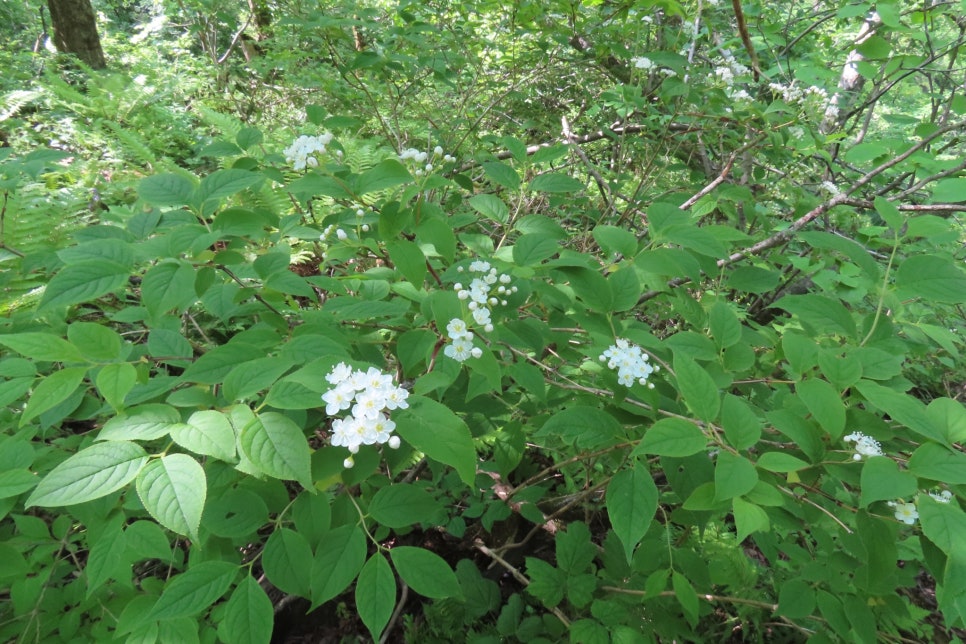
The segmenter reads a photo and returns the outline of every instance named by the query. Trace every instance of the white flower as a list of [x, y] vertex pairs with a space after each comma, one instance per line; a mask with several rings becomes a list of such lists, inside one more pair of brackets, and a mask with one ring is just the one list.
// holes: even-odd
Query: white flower
[[649, 357], [639, 346], [629, 343], [626, 339], [617, 338], [614, 344], [600, 355], [600, 360], [606, 362], [609, 369], [618, 370], [618, 383], [629, 388], [636, 382], [642, 385], [653, 387], [648, 381], [649, 376], [658, 368], [649, 363]]
[[346, 231], [340, 228], [336, 230], [336, 236], [338, 240], [343, 241], [347, 239], [348, 237]]
[[324, 153], [326, 150], [326, 145], [331, 142], [333, 134], [326, 132], [321, 135], [315, 137], [304, 135], [299, 137], [287, 148], [283, 152], [287, 162], [292, 163], [294, 170], [304, 170], [306, 166], [313, 167], [317, 167], [318, 161], [314, 155], [318, 153]]
[[[326, 377], [327, 381], [335, 386], [321, 396], [326, 405], [326, 413], [333, 416], [351, 407], [351, 415], [332, 419], [330, 441], [332, 445], [346, 447], [352, 455], [357, 453], [361, 445], [393, 443], [395, 424], [389, 417], [387, 411], [399, 408], [407, 408], [408, 391], [394, 385], [392, 377], [373, 367], [365, 371], [352, 369], [343, 362], [336, 365]], [[350, 468], [353, 463], [351, 456], [343, 464]], [[394, 441], [398, 448], [398, 438]]]
[[438, 155], [443, 155], [444, 151], [442, 147], [437, 145], [434, 149], [433, 151], [435, 155], [440, 156]]
[[447, 332], [449, 338], [454, 340], [468, 335], [471, 335], [465, 322], [459, 318], [453, 318], [448, 324], [446, 328]]
[[900, 502], [888, 502], [888, 505], [894, 509], [894, 515], [896, 519], [906, 524], [911, 525], [915, 523], [919, 516], [915, 505], [911, 503]]
[[936, 501], [940, 503], [946, 504], [951, 502], [952, 497], [952, 493], [948, 490], [944, 490], [937, 493], [933, 492], [929, 492], [929, 496]]
[[332, 368], [330, 372], [326, 377], [326, 381], [332, 384], [337, 385], [348, 379], [352, 373], [352, 368], [342, 361]]
[[654, 69], [656, 67], [655, 63], [646, 57], [640, 56], [631, 58], [631, 61], [637, 69], [650, 70]]
[[861, 460], [863, 456], [869, 457], [874, 456], [883, 456], [884, 454], [878, 441], [860, 432], [856, 432], [844, 437], [843, 441], [847, 443], [854, 442], [855, 444], [854, 448], [856, 452], [853, 456], [853, 460]]
[[459, 362], [463, 362], [472, 356], [472, 341], [464, 337], [462, 337], [455, 340], [450, 344], [444, 348], [444, 355], [445, 355]]

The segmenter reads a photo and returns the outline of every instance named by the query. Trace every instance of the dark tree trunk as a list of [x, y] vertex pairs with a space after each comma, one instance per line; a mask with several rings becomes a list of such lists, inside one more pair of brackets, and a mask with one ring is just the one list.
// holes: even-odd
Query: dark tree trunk
[[74, 54], [84, 63], [94, 69], [104, 69], [106, 64], [97, 29], [94, 11], [89, 0], [47, 0], [54, 31], [54, 44], [60, 52]]

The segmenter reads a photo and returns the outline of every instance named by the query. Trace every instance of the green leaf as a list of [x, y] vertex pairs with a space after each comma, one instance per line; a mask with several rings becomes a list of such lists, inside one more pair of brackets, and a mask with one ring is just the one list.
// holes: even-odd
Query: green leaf
[[733, 513], [735, 521], [738, 543], [742, 542], [751, 534], [755, 532], [767, 532], [770, 528], [770, 521], [766, 512], [759, 506], [748, 502], [735, 496], [732, 500]]
[[355, 183], [356, 191], [359, 196], [385, 189], [412, 181], [412, 177], [408, 171], [399, 161], [392, 159], [386, 159], [367, 171], [357, 178]]
[[235, 447], [236, 439], [234, 430], [230, 422], [223, 412], [213, 410], [204, 410], [193, 413], [186, 423], [178, 423], [170, 428], [170, 434], [173, 441], [182, 447], [196, 454], [211, 456], [224, 461], [232, 461], [235, 457]]
[[235, 194], [259, 182], [263, 179], [262, 175], [246, 170], [232, 168], [217, 170], [206, 177], [201, 181], [195, 201], [200, 204], [209, 201], [216, 201]]
[[781, 274], [775, 271], [753, 266], [741, 266], [736, 268], [727, 276], [726, 287], [734, 290], [756, 294], [771, 292], [777, 287], [781, 279]]
[[798, 471], [810, 467], [809, 463], [791, 455], [780, 452], [765, 452], [758, 458], [756, 463], [757, 467], [771, 472], [784, 473]]
[[107, 421], [97, 436], [97, 440], [128, 440], [149, 441], [158, 439], [166, 435], [181, 423], [180, 413], [174, 407], [164, 404], [153, 403], [130, 408]]
[[302, 491], [292, 505], [292, 516], [296, 530], [312, 544], [317, 544], [330, 529], [332, 511], [330, 506], [331, 500], [327, 494], [312, 494]]
[[948, 443], [957, 443], [966, 441], [966, 409], [959, 401], [948, 398], [936, 398], [927, 405], [927, 414], [934, 423], [939, 426]]
[[0, 334], [0, 345], [3, 345], [32, 360], [58, 362], [83, 362], [84, 358], [79, 349], [68, 341], [56, 335], [42, 332], [27, 332], [11, 334]]
[[226, 561], [204, 561], [192, 565], [184, 572], [171, 579], [147, 616], [148, 620], [174, 619], [194, 616], [205, 610], [222, 596], [230, 587], [238, 572], [238, 566]]
[[390, 550], [392, 562], [403, 581], [419, 594], [429, 598], [438, 599], [453, 597], [463, 599], [463, 594], [458, 581], [456, 575], [447, 563], [438, 555], [423, 548], [404, 546], [396, 546]]
[[563, 409], [553, 414], [535, 434], [540, 437], [555, 437], [567, 443], [574, 444], [582, 448], [593, 449], [608, 444], [612, 444], [618, 440], [622, 433], [620, 425], [613, 416], [596, 407], [580, 406], [575, 406]]
[[527, 592], [534, 596], [546, 606], [551, 608], [559, 604], [563, 599], [567, 581], [567, 577], [563, 571], [538, 558], [532, 557], [525, 558], [526, 566], [526, 571], [531, 583], [527, 586]]
[[567, 531], [556, 533], [556, 562], [560, 569], [569, 575], [574, 575], [587, 571], [597, 555], [597, 550], [591, 540], [591, 532], [585, 523], [577, 521], [568, 524]]
[[894, 230], [899, 230], [903, 222], [903, 218], [898, 208], [895, 204], [883, 197], [877, 196], [874, 201], [874, 206], [875, 210], [890, 228]]
[[941, 443], [945, 441], [942, 430], [930, 417], [922, 403], [911, 396], [888, 388], [868, 380], [862, 379], [856, 385], [857, 390], [873, 405], [888, 414], [893, 420], [897, 421], [922, 436], [933, 439]]
[[71, 396], [81, 384], [87, 372], [88, 367], [68, 367], [55, 372], [41, 379], [34, 389], [27, 404], [22, 412], [19, 422], [21, 427], [41, 414], [51, 409]]
[[781, 584], [777, 613], [793, 619], [800, 619], [810, 617], [816, 606], [816, 593], [810, 584], [802, 579], [790, 579]]
[[709, 312], [709, 320], [711, 336], [713, 337], [718, 348], [722, 349], [733, 346], [741, 340], [742, 334], [742, 326], [732, 307], [723, 302], [719, 301], [714, 304]]
[[186, 454], [169, 454], [152, 461], [142, 468], [137, 477], [136, 484], [137, 493], [146, 509], [161, 525], [178, 534], [198, 540], [198, 532], [207, 492], [207, 484], [204, 470], [196, 460]]
[[255, 421], [247, 425], [242, 431], [240, 438], [240, 444], [246, 455], [256, 467], [264, 473], [275, 478], [285, 480], [296, 480], [306, 489], [314, 489], [311, 476], [310, 451], [303, 430], [286, 416], [275, 412], [267, 412], [256, 416]]
[[932, 203], [952, 203], [966, 201], [966, 178], [947, 178], [936, 182], [933, 187]]
[[230, 343], [213, 348], [201, 356], [185, 369], [181, 377], [184, 381], [211, 385], [222, 382], [234, 366], [249, 361], [255, 355], [260, 355], [264, 353], [259, 347], [242, 342], [230, 342]]
[[916, 477], [908, 472], [900, 471], [897, 463], [890, 458], [881, 456], [872, 456], [863, 464], [860, 482], [861, 488], [860, 507], [866, 507], [875, 501], [892, 500], [908, 497], [916, 493], [917, 489]]
[[312, 550], [307, 540], [300, 534], [287, 528], [275, 529], [265, 544], [261, 559], [265, 574], [274, 585], [287, 594], [308, 597], [311, 579], [311, 569], [308, 562], [312, 560]]
[[614, 305], [613, 294], [609, 283], [599, 271], [581, 267], [573, 267], [560, 270], [577, 296], [592, 311], [600, 313], [609, 313], [613, 311]]
[[671, 578], [674, 594], [682, 608], [684, 615], [693, 627], [697, 622], [698, 616], [699, 602], [698, 597], [690, 581], [683, 575], [677, 571], [673, 571]]
[[39, 506], [47, 507], [73, 505], [103, 497], [123, 487], [135, 478], [147, 460], [147, 454], [141, 446], [135, 443], [120, 441], [110, 441], [96, 444], [81, 450], [58, 465], [44, 477], [25, 502], [24, 507]]
[[163, 173], [150, 176], [142, 179], [138, 187], [138, 192], [141, 198], [150, 203], [163, 206], [184, 206], [191, 203], [195, 188], [194, 182], [180, 175], [169, 173]]
[[311, 591], [312, 607], [314, 608], [339, 595], [346, 589], [362, 568], [365, 561], [367, 541], [361, 529], [353, 525], [344, 525], [333, 529], [326, 533], [317, 548], [311, 567]]
[[407, 483], [398, 483], [380, 489], [373, 497], [368, 509], [370, 515], [379, 523], [389, 528], [399, 528], [414, 524], [429, 523], [443, 506], [424, 489]]
[[134, 366], [128, 363], [108, 364], [99, 370], [95, 380], [95, 385], [97, 389], [107, 402], [116, 410], [121, 410], [124, 406], [124, 399], [137, 383], [137, 372]]
[[821, 426], [834, 439], [838, 439], [844, 432], [846, 420], [846, 410], [841, 398], [840, 393], [827, 382], [816, 378], [810, 378], [800, 382], [796, 386], [796, 393]]
[[708, 439], [694, 423], [678, 418], [665, 418], [656, 422], [649, 428], [633, 454], [642, 453], [664, 456], [679, 457], [684, 457], [701, 452], [707, 449]]
[[[909, 460], [908, 465], [909, 471], [921, 478], [940, 482], [952, 485], [966, 484], [966, 455], [959, 451], [953, 451], [933, 442], [926, 442], [916, 449]], [[906, 496], [912, 492], [905, 495], [896, 495], [892, 498]]]
[[509, 218], [509, 209], [503, 201], [494, 195], [486, 194], [479, 194], [470, 198], [468, 202], [472, 208], [484, 216], [499, 223], [506, 223]]
[[717, 417], [720, 407], [721, 400], [717, 385], [705, 369], [700, 366], [695, 360], [675, 352], [673, 364], [679, 390], [688, 406], [698, 418], [710, 422]]
[[39, 305], [38, 310], [67, 306], [78, 303], [90, 301], [120, 288], [127, 283], [129, 275], [129, 267], [111, 260], [90, 260], [76, 263], [62, 269], [49, 282]]
[[528, 189], [532, 191], [550, 193], [556, 194], [561, 193], [570, 193], [582, 190], [585, 186], [584, 182], [578, 180], [563, 174], [550, 172], [535, 177], [529, 182]]
[[37, 485], [40, 479], [32, 472], [24, 467], [19, 469], [8, 469], [0, 472], [0, 499], [4, 499], [19, 495], [31, 489]]
[[272, 603], [259, 583], [250, 576], [246, 576], [233, 591], [225, 606], [225, 610], [218, 624], [218, 635], [224, 641], [233, 644], [270, 644], [274, 627], [274, 611]]
[[825, 296], [814, 294], [805, 295], [787, 295], [776, 302], [773, 306], [787, 311], [795, 315], [804, 323], [821, 333], [831, 333], [840, 334], [853, 339], [856, 334], [855, 322], [849, 310], [839, 301]]
[[754, 465], [747, 458], [724, 451], [720, 451], [716, 457], [715, 472], [715, 501], [719, 502], [743, 495], [750, 491], [758, 483], [758, 475]]
[[356, 610], [375, 641], [379, 641], [383, 630], [387, 624], [395, 606], [396, 596], [396, 581], [389, 564], [383, 554], [377, 552], [369, 558], [359, 574], [355, 592]]
[[751, 406], [742, 399], [732, 394], [725, 394], [722, 404], [721, 413], [721, 424], [728, 442], [736, 449], [741, 450], [747, 449], [758, 442], [761, 436], [761, 420], [752, 410]]
[[850, 352], [840, 357], [831, 351], [823, 350], [818, 353], [818, 364], [823, 374], [836, 388], [841, 391], [855, 384], [862, 376], [862, 362], [855, 353]]
[[963, 545], [963, 535], [966, 535], [966, 514], [954, 503], [940, 503], [926, 495], [921, 495], [918, 501], [918, 509], [920, 521], [924, 535], [946, 554], [950, 556], [961, 554]]
[[485, 174], [489, 180], [513, 191], [518, 189], [521, 183], [519, 175], [513, 167], [505, 163], [498, 161], [485, 161], [481, 165]]
[[896, 285], [898, 297], [912, 299], [921, 299], [928, 302], [959, 304], [966, 302], [966, 274], [949, 259], [933, 255], [917, 255], [903, 260], [896, 272]]
[[632, 467], [618, 472], [609, 483], [605, 496], [605, 503], [613, 530], [622, 543], [628, 563], [631, 559], [634, 549], [646, 532], [656, 513], [658, 496], [658, 490], [647, 468], [635, 461]]
[[157, 316], [174, 308], [180, 311], [197, 298], [194, 289], [196, 274], [191, 264], [183, 261], [165, 261], [154, 266], [143, 276], [141, 286], [141, 294], [142, 302], [152, 316]]
[[233, 367], [226, 376], [223, 383], [223, 396], [230, 401], [239, 401], [249, 399], [259, 392], [268, 388], [273, 384], [287, 371], [295, 365], [290, 359], [275, 356], [256, 358]]
[[610, 254], [618, 253], [626, 258], [631, 258], [636, 254], [638, 243], [637, 237], [629, 231], [615, 226], [605, 225], [597, 225], [592, 232], [594, 238], [605, 253]]
[[407, 443], [430, 458], [454, 468], [465, 484], [472, 485], [475, 479], [477, 464], [476, 452], [471, 433], [465, 422], [444, 405], [422, 396], [410, 396], [407, 401], [410, 408], [397, 411], [394, 417], [397, 432]]
[[123, 529], [124, 519], [121, 514], [113, 514], [96, 538], [92, 540], [87, 556], [87, 560], [84, 572], [87, 578], [86, 598], [89, 596], [111, 578], [123, 583], [131, 578], [131, 559], [124, 555], [128, 533]]
[[561, 247], [558, 241], [537, 233], [523, 235], [517, 239], [512, 251], [513, 259], [518, 266], [534, 266], [539, 264], [544, 260], [559, 252]]
[[427, 271], [426, 258], [419, 246], [413, 242], [403, 239], [390, 241], [386, 246], [392, 263], [405, 279], [418, 288], [422, 288]]
[[121, 336], [114, 330], [102, 324], [86, 322], [74, 322], [68, 326], [67, 333], [68, 340], [88, 359], [94, 361], [111, 361], [120, 358], [122, 342]]

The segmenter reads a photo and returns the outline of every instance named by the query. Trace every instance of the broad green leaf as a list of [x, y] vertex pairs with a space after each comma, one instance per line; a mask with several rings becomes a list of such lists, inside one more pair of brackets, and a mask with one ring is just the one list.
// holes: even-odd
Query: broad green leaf
[[656, 513], [658, 496], [658, 490], [647, 468], [635, 461], [632, 467], [618, 472], [609, 483], [605, 496], [605, 503], [612, 528], [624, 547], [625, 554], [629, 563], [635, 548], [646, 532]]
[[607, 281], [613, 296], [612, 308], [616, 312], [628, 311], [635, 308], [643, 290], [636, 271], [631, 264], [626, 262], [617, 269], [608, 274]]
[[330, 506], [331, 500], [327, 494], [313, 494], [303, 491], [296, 499], [292, 505], [292, 516], [296, 530], [308, 540], [313, 545], [317, 544], [330, 529], [332, 511]]
[[390, 241], [386, 246], [391, 260], [396, 269], [401, 273], [404, 278], [417, 288], [422, 288], [427, 271], [426, 258], [419, 246], [413, 242], [403, 239]]
[[114, 330], [102, 324], [86, 322], [76, 322], [69, 325], [67, 331], [68, 340], [88, 359], [94, 361], [111, 361], [120, 358], [122, 342], [121, 336]]
[[767, 532], [770, 528], [770, 521], [766, 512], [759, 506], [737, 497], [732, 499], [732, 504], [735, 522], [738, 543], [742, 542], [751, 534], [755, 532]]
[[355, 185], [358, 196], [363, 195], [392, 187], [411, 181], [412, 177], [406, 168], [398, 161], [394, 159], [386, 159], [367, 171], [357, 178]]
[[104, 398], [116, 411], [124, 408], [124, 399], [135, 385], [137, 380], [137, 372], [134, 366], [128, 363], [107, 364], [99, 370], [95, 380], [95, 387]]
[[921, 299], [927, 302], [957, 304], [966, 303], [966, 274], [950, 260], [934, 255], [917, 255], [903, 260], [896, 272], [896, 283], [897, 293], [901, 298]]
[[874, 201], [874, 209], [891, 229], [898, 231], [903, 224], [903, 218], [897, 206], [892, 202], [881, 196], [877, 196]]
[[959, 401], [948, 398], [936, 398], [927, 405], [927, 414], [940, 429], [949, 443], [957, 443], [966, 441], [966, 409]]
[[0, 499], [8, 498], [19, 495], [31, 489], [37, 485], [40, 479], [32, 472], [25, 468], [0, 470]]
[[87, 578], [86, 597], [90, 597], [99, 587], [112, 578], [123, 584], [128, 584], [131, 577], [133, 559], [128, 557], [124, 556], [128, 534], [124, 529], [124, 516], [115, 513], [106, 523], [90, 546], [84, 571]]
[[207, 493], [207, 484], [204, 470], [196, 460], [186, 454], [168, 454], [152, 461], [142, 468], [137, 477], [136, 484], [137, 493], [146, 509], [161, 525], [178, 534], [198, 540], [198, 531]]
[[764, 268], [753, 266], [738, 266], [727, 276], [726, 283], [727, 288], [748, 293], [758, 294], [771, 292], [777, 287], [781, 279], [781, 275], [778, 271], [768, 270]]
[[220, 493], [207, 500], [202, 519], [202, 526], [213, 534], [230, 539], [240, 538], [249, 536], [269, 522], [268, 508], [262, 497], [248, 489], [236, 488]]
[[375, 641], [379, 641], [383, 630], [387, 624], [395, 606], [396, 598], [396, 581], [391, 568], [384, 555], [377, 552], [369, 558], [359, 574], [355, 592], [356, 610]]
[[710, 333], [719, 349], [730, 347], [736, 344], [741, 340], [742, 332], [742, 325], [732, 307], [723, 302], [719, 301], [714, 304], [709, 312]]
[[517, 190], [520, 186], [521, 181], [519, 176], [512, 166], [499, 161], [486, 161], [481, 164], [484, 172], [488, 179], [512, 191]]
[[509, 210], [505, 203], [499, 198], [493, 195], [487, 194], [479, 194], [470, 198], [468, 202], [472, 208], [484, 216], [499, 223], [506, 223], [509, 218]]
[[235, 456], [235, 434], [231, 424], [228, 419], [222, 412], [215, 410], [203, 410], [194, 413], [185, 423], [176, 423], [170, 430], [171, 439], [182, 447], [196, 454], [211, 456], [224, 461], [232, 461]]
[[822, 372], [828, 380], [837, 389], [841, 391], [855, 384], [862, 376], [862, 362], [854, 352], [848, 352], [842, 357], [831, 351], [823, 350], [818, 353], [818, 364]]
[[441, 599], [449, 597], [462, 598], [463, 594], [456, 576], [448, 564], [438, 555], [423, 548], [407, 546], [397, 546], [389, 550], [392, 562], [403, 581], [419, 594], [434, 599]]
[[918, 509], [920, 521], [924, 535], [946, 554], [951, 556], [962, 553], [964, 535], [966, 535], [966, 514], [954, 503], [939, 503], [927, 495], [920, 495], [918, 502]]
[[692, 626], [696, 624], [698, 619], [699, 599], [690, 581], [682, 574], [677, 571], [673, 571], [671, 576], [672, 586], [675, 596], [683, 611], [684, 615]]
[[308, 597], [311, 578], [311, 568], [309, 563], [312, 559], [312, 550], [307, 540], [300, 534], [287, 528], [278, 528], [272, 532], [263, 549], [261, 561], [266, 577], [277, 587], [288, 594]]
[[56, 335], [42, 332], [27, 332], [12, 334], [0, 334], [0, 345], [3, 345], [32, 360], [58, 362], [83, 362], [84, 358], [79, 349], [68, 341]]
[[[926, 442], [916, 449], [909, 460], [908, 465], [909, 471], [921, 478], [940, 482], [952, 485], [966, 484], [966, 455], [959, 451], [954, 451], [932, 442]], [[896, 495], [897, 498], [905, 495]]]
[[205, 610], [222, 596], [229, 589], [240, 568], [235, 564], [225, 561], [211, 560], [191, 565], [186, 571], [174, 577], [169, 581], [147, 616], [148, 620], [174, 619], [196, 615]]
[[816, 603], [815, 589], [809, 583], [802, 579], [791, 579], [784, 582], [781, 586], [777, 613], [793, 619], [808, 618], [815, 609]]
[[862, 379], [855, 385], [859, 392], [873, 405], [888, 414], [895, 421], [899, 422], [920, 435], [940, 442], [944, 442], [943, 432], [930, 417], [922, 403], [908, 394], [893, 390], [868, 380]]
[[190, 204], [196, 187], [193, 182], [187, 178], [177, 174], [169, 173], [151, 175], [141, 180], [138, 188], [138, 192], [141, 198], [150, 203], [163, 206], [184, 206]]
[[51, 409], [71, 396], [81, 384], [88, 370], [88, 367], [69, 367], [57, 371], [41, 379], [34, 389], [26, 406], [21, 414], [19, 422], [21, 427], [41, 414]]
[[690, 224], [677, 224], [669, 227], [661, 232], [658, 238], [691, 250], [701, 255], [719, 259], [727, 255], [728, 251], [726, 246], [709, 231], [689, 223]]
[[231, 342], [224, 345], [217, 346], [204, 354], [187, 367], [181, 377], [184, 381], [211, 385], [221, 382], [234, 366], [251, 360], [252, 356], [261, 355], [265, 352], [253, 345], [242, 342]]
[[791, 455], [780, 452], [765, 452], [759, 456], [756, 462], [756, 466], [768, 471], [782, 473], [792, 472], [804, 469], [810, 467], [809, 463]]
[[605, 253], [611, 254], [618, 253], [627, 258], [631, 258], [636, 254], [638, 243], [637, 237], [628, 230], [609, 225], [597, 225], [592, 232], [594, 238]]
[[305, 489], [313, 489], [311, 474], [310, 452], [305, 435], [295, 422], [279, 413], [268, 412], [256, 416], [256, 420], [243, 429], [240, 438], [240, 444], [246, 455], [254, 465], [267, 475], [284, 480], [297, 480]]
[[744, 457], [725, 451], [720, 451], [716, 457], [715, 470], [715, 494], [714, 498], [716, 502], [731, 499], [745, 494], [755, 487], [759, 479], [754, 464]]
[[539, 175], [535, 177], [529, 182], [528, 189], [536, 192], [555, 193], [570, 193], [579, 191], [584, 189], [585, 185], [583, 182], [564, 174], [550, 172]]
[[24, 507], [39, 506], [47, 507], [73, 505], [103, 497], [123, 487], [135, 478], [148, 459], [144, 449], [136, 443], [121, 441], [110, 441], [92, 445], [71, 456], [48, 473], [25, 502]]
[[917, 484], [916, 477], [905, 471], [900, 471], [897, 463], [890, 458], [881, 456], [872, 456], [863, 464], [860, 481], [861, 490], [860, 507], [866, 507], [876, 501], [889, 501], [908, 497], [914, 495], [917, 490]]
[[407, 443], [430, 458], [454, 468], [464, 483], [471, 486], [475, 479], [477, 463], [476, 451], [470, 431], [465, 422], [444, 405], [422, 396], [410, 396], [408, 400], [409, 408], [397, 411], [394, 417], [397, 432]]
[[[149, 559], [157, 559], [163, 561], [173, 561], [172, 554], [172, 546], [169, 540], [170, 535], [154, 521], [145, 519], [136, 521], [126, 526], [124, 530], [125, 536], [125, 544], [130, 558], [135, 561]], [[114, 553], [115, 558], [118, 553]]]
[[412, 484], [398, 483], [380, 489], [373, 497], [368, 509], [370, 515], [379, 523], [389, 528], [399, 528], [415, 524], [430, 522], [443, 506], [430, 494], [425, 490]]
[[839, 301], [822, 295], [814, 294], [806, 295], [787, 295], [776, 302], [773, 306], [783, 309], [796, 316], [804, 323], [815, 329], [818, 333], [831, 333], [840, 334], [853, 339], [856, 335], [855, 322], [849, 310]]
[[149, 441], [163, 437], [182, 422], [180, 414], [174, 407], [164, 404], [152, 403], [130, 408], [107, 421], [97, 436], [97, 440], [126, 440]]
[[531, 582], [527, 587], [527, 592], [539, 600], [546, 606], [551, 608], [558, 605], [564, 597], [567, 580], [567, 576], [563, 571], [536, 557], [529, 557], [525, 558], [526, 566], [526, 572]]
[[694, 423], [678, 418], [664, 418], [653, 424], [647, 431], [638, 446], [632, 454], [643, 453], [662, 456], [683, 457], [698, 453], [707, 449], [708, 439]]
[[679, 390], [688, 406], [699, 419], [711, 422], [717, 417], [720, 408], [721, 398], [716, 384], [707, 371], [691, 358], [675, 352], [673, 364]]
[[561, 410], [551, 416], [535, 435], [542, 437], [553, 437], [567, 443], [574, 444], [581, 448], [594, 449], [607, 444], [612, 444], [619, 440], [622, 434], [620, 424], [613, 416], [598, 408], [578, 405]]
[[120, 288], [128, 282], [129, 268], [122, 264], [109, 260], [90, 260], [76, 263], [62, 269], [48, 283], [40, 303], [38, 310], [60, 307], [90, 301]]
[[544, 260], [559, 252], [561, 248], [559, 242], [555, 239], [546, 237], [540, 234], [535, 233], [524, 235], [517, 239], [512, 251], [514, 263], [520, 266], [534, 266], [539, 264]]
[[933, 187], [932, 201], [935, 203], [945, 203], [966, 201], [966, 178], [948, 178], [937, 181]]
[[224, 613], [218, 623], [218, 634], [223, 641], [233, 644], [270, 644], [274, 627], [274, 611], [272, 603], [261, 586], [253, 577], [247, 575], [234, 590], [226, 604]]
[[758, 442], [762, 432], [761, 428], [762, 422], [746, 401], [732, 394], [724, 394], [721, 411], [721, 424], [728, 442], [736, 449], [741, 450], [747, 449]]
[[239, 401], [249, 399], [259, 392], [268, 388], [273, 384], [287, 371], [295, 365], [290, 359], [279, 357], [272, 356], [256, 358], [233, 367], [223, 380], [223, 396], [230, 401]]
[[844, 431], [846, 420], [846, 410], [841, 398], [840, 393], [827, 382], [816, 378], [808, 378], [796, 384], [796, 393], [823, 429], [827, 431], [833, 439], [840, 438]]
[[201, 182], [195, 197], [196, 203], [200, 204], [210, 200], [217, 201], [235, 194], [254, 185], [263, 179], [262, 175], [246, 170], [232, 168], [218, 170], [205, 177]]
[[143, 276], [141, 286], [141, 295], [143, 304], [152, 315], [158, 315], [173, 309], [182, 310], [196, 298], [194, 288], [196, 273], [191, 264], [183, 261], [165, 261], [154, 266]]
[[337, 596], [345, 590], [363, 567], [365, 561], [367, 541], [361, 529], [353, 525], [342, 525], [327, 532], [317, 547], [311, 566], [311, 596], [313, 608]]

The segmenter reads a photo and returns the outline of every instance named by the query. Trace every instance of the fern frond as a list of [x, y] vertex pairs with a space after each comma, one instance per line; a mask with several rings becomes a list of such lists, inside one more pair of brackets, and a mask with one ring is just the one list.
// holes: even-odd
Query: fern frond
[[289, 212], [292, 208], [292, 204], [288, 195], [283, 186], [276, 186], [274, 187], [265, 182], [262, 187], [255, 195], [254, 201], [253, 205], [264, 209], [276, 216], [281, 216]]
[[137, 133], [123, 127], [116, 122], [98, 119], [96, 122], [96, 126], [110, 131], [125, 153], [130, 157], [146, 166], [151, 167], [157, 164], [157, 157], [146, 140]]
[[54, 102], [70, 109], [74, 111], [86, 113], [93, 109], [93, 104], [90, 97], [79, 91], [54, 72], [48, 70], [45, 74], [44, 88], [49, 98]]
[[208, 126], [216, 130], [228, 139], [233, 140], [235, 136], [246, 124], [239, 119], [231, 115], [222, 113], [208, 107], [202, 104], [194, 104], [191, 109], [199, 117], [203, 124]]
[[15, 90], [4, 95], [0, 100], [0, 122], [5, 121], [17, 114], [19, 110], [32, 101], [44, 94], [40, 91], [36, 90]]

